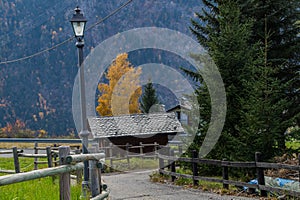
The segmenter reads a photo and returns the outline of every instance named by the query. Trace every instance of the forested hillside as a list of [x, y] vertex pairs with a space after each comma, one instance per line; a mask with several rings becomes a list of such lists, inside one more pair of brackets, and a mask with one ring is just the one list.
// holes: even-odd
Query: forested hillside
[[[50, 1], [30, 0], [0, 0], [0, 63], [0, 127], [4, 127], [9, 123], [14, 123], [17, 119], [25, 123], [25, 127], [36, 130], [44, 129], [52, 135], [66, 135], [75, 130], [72, 114], [72, 92], [74, 79], [77, 73], [77, 54], [74, 40], [66, 43], [54, 49], [28, 59], [10, 63], [4, 62], [33, 54], [64, 41], [73, 35], [69, 21], [76, 6], [80, 6], [88, 20], [87, 27], [98, 21], [126, 2], [127, 1], [113, 0], [108, 1], [102, 0], [77, 1], [71, 0], [54, 0]], [[133, 28], [153, 26], [164, 27], [176, 30], [191, 35], [189, 31], [190, 19], [194, 17], [194, 12], [201, 10], [200, 0], [178, 0], [174, 1], [166, 0], [140, 1], [136, 0], [116, 14], [94, 28], [86, 32], [84, 54], [88, 55], [91, 49], [106, 39], [116, 34]], [[141, 64], [153, 60], [153, 58], [140, 58], [134, 53], [132, 63]], [[169, 58], [165, 59], [160, 62], [168, 62]], [[177, 67], [181, 66], [179, 62]]]

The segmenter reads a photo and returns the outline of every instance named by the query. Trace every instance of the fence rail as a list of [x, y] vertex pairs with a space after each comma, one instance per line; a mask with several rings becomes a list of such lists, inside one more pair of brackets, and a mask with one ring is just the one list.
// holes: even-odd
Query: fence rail
[[[159, 173], [171, 176], [172, 181], [179, 177], [192, 179], [195, 186], [198, 185], [198, 181], [201, 180], [220, 183], [223, 183], [223, 188], [228, 189], [229, 185], [233, 185], [241, 187], [247, 187], [252, 189], [256, 189], [260, 190], [260, 196], [267, 196], [267, 192], [276, 192], [290, 195], [296, 197], [300, 197], [300, 192], [281, 188], [266, 186], [265, 184], [264, 169], [284, 169], [298, 171], [299, 173], [299, 180], [300, 178], [300, 153], [299, 156], [299, 166], [292, 165], [273, 163], [267, 163], [261, 161], [261, 153], [256, 153], [254, 162], [240, 162], [221, 160], [216, 160], [202, 159], [198, 158], [198, 154], [194, 150], [192, 158], [179, 158], [174, 156], [173, 150], [170, 150], [169, 155], [158, 154], [159, 162]], [[258, 184], [250, 184], [245, 182], [229, 180], [228, 167], [237, 168], [252, 168], [256, 169]], [[202, 164], [218, 166], [222, 168], [222, 178], [218, 178], [199, 176], [198, 174], [199, 164]], [[193, 175], [176, 173], [176, 162], [186, 162], [192, 164]], [[167, 167], [170, 171], [165, 170]], [[167, 164], [164, 162], [167, 161]]]
[[70, 172], [80, 170], [84, 168], [83, 163], [78, 163], [74, 165], [66, 165], [43, 169], [31, 171], [29, 172], [20, 173], [12, 175], [10, 175], [0, 176], [0, 186], [2, 186], [17, 183], [46, 177], [51, 176], [57, 175]]
[[[13, 150], [2, 150], [1, 152], [0, 150], [0, 154], [12, 154], [13, 152]], [[23, 150], [18, 150], [18, 153], [23, 153]]]
[[[144, 143], [140, 142], [139, 144], [135, 145], [128, 143], [124, 145], [115, 145], [111, 143], [110, 142], [107, 146], [101, 147], [100, 148], [101, 150], [105, 152], [106, 158], [109, 162], [110, 168], [114, 168], [114, 161], [127, 160], [127, 164], [130, 168], [130, 159], [135, 158], [140, 158], [142, 159], [142, 163], [144, 159], [153, 158], [151, 159], [155, 159], [159, 158], [157, 156], [159, 151], [164, 148], [169, 148], [169, 147], [161, 145], [160, 144], [156, 142], [152, 143]], [[178, 142], [174, 142], [169, 146], [177, 146], [178, 151], [176, 151], [180, 156], [182, 153], [182, 143]], [[148, 151], [151, 150], [152, 148], [152, 151]]]
[[[59, 160], [60, 166], [43, 169], [36, 170], [28, 172], [15, 174], [11, 175], [0, 176], [0, 186], [1, 186], [27, 181], [56, 175], [60, 175], [60, 200], [69, 200], [71, 195], [70, 192], [70, 179], [71, 177], [70, 172], [75, 171], [82, 170], [84, 167], [83, 161], [90, 161], [90, 175], [92, 178], [91, 190], [92, 200], [101, 199], [106, 199], [109, 194], [109, 190], [106, 190], [107, 186], [101, 182], [101, 170], [102, 164], [99, 164], [99, 159], [106, 157], [103, 153], [98, 153], [77, 155], [70, 155], [70, 147], [61, 146], [63, 147], [59, 147]], [[13, 148], [13, 152], [16, 153], [18, 152], [16, 148]], [[71, 160], [73, 163], [67, 163], [67, 160]]]

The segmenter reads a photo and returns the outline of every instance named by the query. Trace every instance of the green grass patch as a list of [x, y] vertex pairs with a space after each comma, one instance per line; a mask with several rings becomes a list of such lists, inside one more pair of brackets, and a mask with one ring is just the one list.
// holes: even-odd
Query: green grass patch
[[[25, 172], [32, 171], [34, 168], [34, 158], [24, 158], [20, 157], [19, 160], [20, 168], [21, 172]], [[0, 169], [5, 170], [14, 170], [14, 162], [13, 158], [0, 158]], [[49, 166], [46, 164], [38, 164], [38, 169], [46, 168]], [[47, 159], [45, 158], [39, 158], [38, 161], [47, 161]], [[4, 175], [5, 174], [1, 174], [0, 172], [0, 175]]]
[[[189, 188], [200, 189], [200, 190], [212, 192], [220, 194], [232, 194], [236, 191], [236, 187], [232, 186], [230, 186], [229, 190], [223, 189], [223, 185], [222, 183], [212, 182], [200, 180], [198, 186], [193, 186], [193, 180], [190, 178], [177, 177], [179, 178], [176, 178], [173, 184], [177, 185], [182, 186], [185, 188]], [[157, 172], [153, 172], [150, 176], [150, 180], [153, 182], [166, 183], [170, 183], [171, 181], [171, 176], [167, 175], [161, 175]], [[182, 169], [176, 169], [177, 174], [178, 173], [191, 175], [191, 171], [190, 170]], [[222, 178], [220, 177], [215, 177], [218, 178]]]
[[[154, 159], [146, 158], [145, 159], [139, 158], [130, 158], [130, 162], [128, 163], [127, 159], [113, 161], [112, 171], [125, 171], [143, 169], [157, 169], [158, 167], [158, 160]], [[111, 168], [110, 164], [110, 160], [106, 160], [106, 172], [110, 172], [110, 168]]]
[[[54, 200], [59, 199], [59, 180], [58, 175], [54, 177], [49, 177], [38, 179], [33, 180], [4, 186], [0, 186], [0, 200]], [[34, 168], [34, 158], [25, 158], [19, 157], [20, 168], [22, 172], [32, 171]], [[0, 158], [0, 169], [10, 170], [14, 170], [14, 163], [13, 158]], [[74, 200], [80, 199], [81, 191], [81, 185], [71, 185], [71, 199]], [[38, 169], [47, 168], [47, 164], [39, 164]], [[39, 158], [38, 161], [46, 161], [46, 158]], [[0, 176], [6, 175], [8, 174], [0, 173]]]
[[[59, 182], [58, 184], [59, 179], [57, 178], [53, 181], [52, 177], [45, 177], [47, 178], [38, 179], [30, 181], [23, 182], [0, 187], [0, 199], [3, 200], [54, 200], [59, 199]], [[71, 186], [71, 198], [72, 200], [76, 200], [80, 199], [81, 191], [81, 185], [73, 185], [75, 186]]]

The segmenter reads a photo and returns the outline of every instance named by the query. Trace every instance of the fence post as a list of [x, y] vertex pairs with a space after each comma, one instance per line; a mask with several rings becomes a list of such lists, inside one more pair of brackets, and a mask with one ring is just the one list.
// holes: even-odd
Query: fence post
[[112, 171], [113, 167], [113, 144], [111, 143], [109, 143], [109, 151], [110, 165], [110, 171]]
[[[256, 167], [257, 176], [258, 184], [259, 185], [265, 185], [264, 170], [263, 168]], [[255, 155], [255, 161], [257, 166], [257, 163], [262, 161], [261, 157], [261, 153], [260, 152], [256, 152]], [[267, 191], [263, 190], [259, 190], [261, 191], [261, 196], [266, 197], [267, 195]]]
[[[34, 158], [34, 170], [37, 170], [38, 168], [38, 158]], [[36, 141], [34, 144], [34, 154], [38, 154], [38, 144]]]
[[[53, 158], [51, 150], [51, 148], [49, 145], [47, 148], [46, 146], [46, 150], [47, 158], [48, 166], [49, 168], [53, 167]], [[55, 176], [52, 176], [52, 180], [54, 183], [55, 180]]]
[[[226, 166], [226, 159], [223, 159], [221, 166], [222, 164], [222, 173], [223, 181], [225, 180], [229, 180], [228, 170], [228, 166]], [[229, 184], [227, 184], [223, 182], [223, 188], [225, 189], [229, 189]]]
[[[57, 162], [57, 158], [58, 156], [56, 152], [54, 155], [54, 166], [56, 167], [58, 165]], [[53, 145], [54, 149], [57, 147], [57, 144], [55, 144]]]
[[[169, 146], [164, 148], [166, 148], [166, 155], [170, 157], [171, 155], [171, 149]], [[168, 170], [171, 170], [171, 162], [168, 158], [167, 163], [169, 164], [167, 166]]]
[[[101, 178], [102, 180], [101, 176], [102, 172], [102, 168], [105, 166], [103, 165], [104, 163], [99, 162], [101, 161], [97, 161], [96, 163], [98, 170], [98, 178], [99, 190], [99, 194], [103, 193], [102, 192], [102, 182]], [[99, 142], [97, 142], [93, 144], [96, 149], [96, 152], [99, 153], [100, 153]], [[101, 167], [99, 167], [99, 163], [101, 163]]]
[[[163, 155], [158, 152], [159, 164], [159, 170], [164, 170], [164, 162], [163, 158], [159, 157], [159, 155]], [[160, 171], [160, 175], [163, 175], [162, 171], [161, 173]], [[160, 152], [161, 152], [161, 151], [160, 150]]]
[[195, 177], [198, 176], [198, 164], [196, 162], [197, 157], [198, 159], [198, 154], [196, 150], [193, 150], [192, 153], [192, 163], [193, 179], [193, 184], [194, 186], [198, 186], [199, 182], [198, 180], [195, 180]]
[[13, 147], [12, 149], [13, 151], [14, 163], [15, 171], [16, 173], [20, 173], [20, 169], [19, 160], [18, 154], [17, 147]]
[[129, 143], [126, 143], [126, 153], [127, 163], [130, 170], [130, 164], [129, 151]]
[[52, 159], [51, 147], [47, 146], [49, 147], [46, 147], [46, 151], [47, 157], [48, 166], [49, 168], [53, 166]]
[[[172, 160], [171, 167], [171, 172], [175, 173], [176, 171], [175, 160]], [[174, 151], [172, 148], [170, 151], [170, 156], [174, 158]], [[176, 178], [175, 174], [174, 176], [173, 174], [171, 177], [172, 182], [174, 182]]]
[[140, 144], [140, 154], [142, 161], [141, 160], [142, 167], [142, 169], [144, 165], [144, 161], [143, 150], [143, 145], [141, 141]]
[[[90, 179], [91, 193], [92, 197], [94, 197], [100, 194], [99, 178], [98, 170], [97, 165], [97, 161], [93, 160], [90, 160], [89, 163], [89, 169]], [[89, 150], [90, 153], [97, 153], [95, 147], [90, 147]]]
[[[60, 200], [70, 200], [70, 173], [62, 173], [64, 174], [60, 175]], [[66, 159], [65, 159], [70, 153], [70, 147], [65, 146], [61, 146], [60, 148], [59, 146], [59, 157], [60, 165], [62, 165], [66, 164]]]
[[[80, 184], [82, 181], [82, 174], [83, 170], [77, 170], [76, 173], [76, 178], [77, 184]], [[81, 150], [80, 149], [76, 149], [75, 152], [75, 154], [80, 154], [81, 152]]]
[[154, 142], [154, 153], [155, 157], [153, 158], [157, 159], [157, 156], [158, 146], [157, 142]]

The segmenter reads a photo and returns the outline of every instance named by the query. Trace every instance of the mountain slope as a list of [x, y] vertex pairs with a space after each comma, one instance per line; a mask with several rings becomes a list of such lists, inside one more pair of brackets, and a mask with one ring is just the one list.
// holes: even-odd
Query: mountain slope
[[[23, 61], [0, 65], [0, 127], [19, 119], [25, 122], [27, 127], [35, 130], [44, 129], [53, 134], [67, 134], [75, 129], [71, 107], [73, 82], [77, 72], [77, 55], [74, 40], [50, 51]], [[69, 21], [78, 1], [68, 0], [63, 1], [57, 0], [50, 1], [30, 0], [0, 0], [0, 62], [30, 55], [61, 42], [73, 35]], [[193, 0], [186, 1], [182, 0], [173, 1], [165, 0], [140, 1], [134, 0], [131, 4], [90, 31], [86, 32], [84, 52], [87, 56], [92, 47], [96, 46], [104, 40], [116, 34], [133, 28], [153, 26], [169, 28], [191, 35], [188, 30], [189, 22], [194, 12], [202, 10], [199, 1]], [[80, 6], [88, 20], [88, 27], [105, 16], [127, 1], [113, 0], [109, 1], [101, 0], [90, 0], [88, 1], [80, 1]], [[152, 58], [136, 58], [132, 63], [144, 63]], [[180, 62], [174, 64], [180, 66]]]

